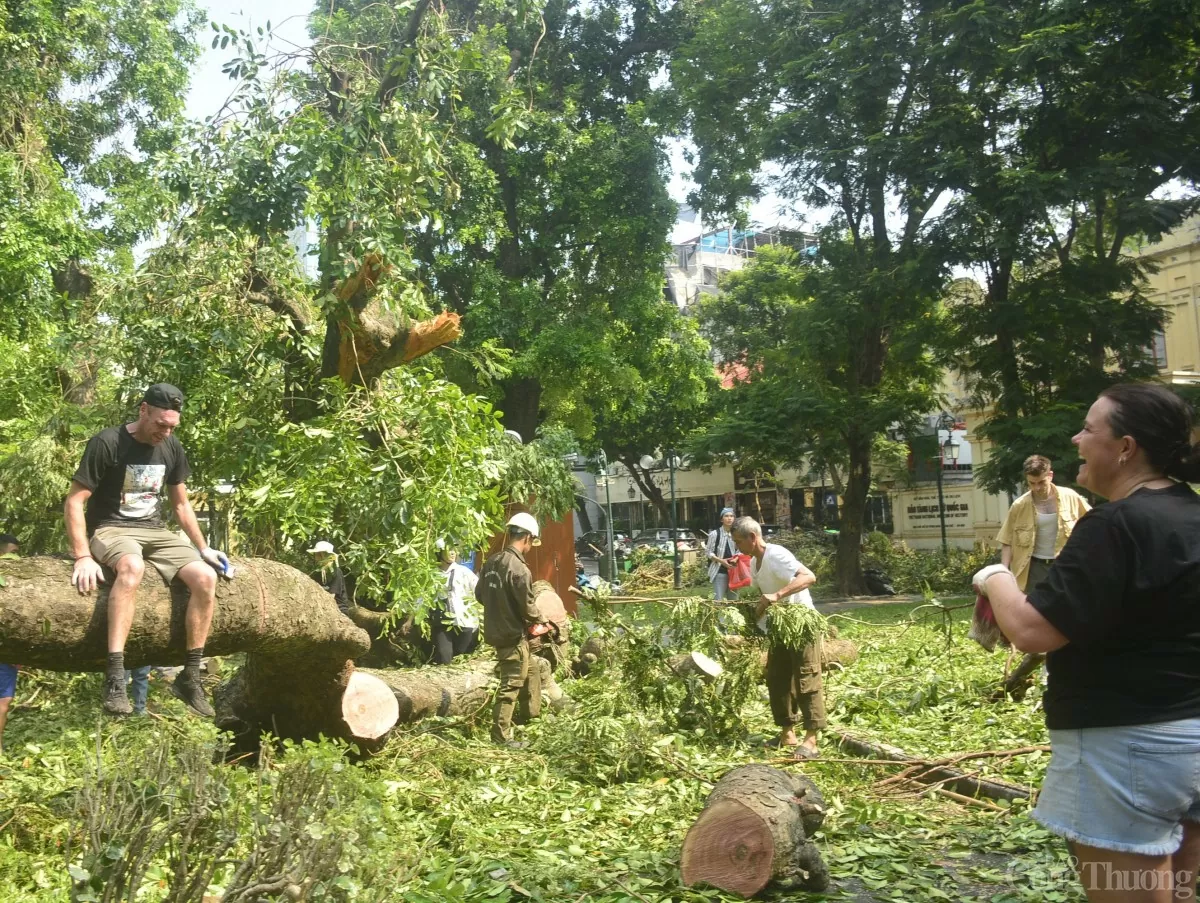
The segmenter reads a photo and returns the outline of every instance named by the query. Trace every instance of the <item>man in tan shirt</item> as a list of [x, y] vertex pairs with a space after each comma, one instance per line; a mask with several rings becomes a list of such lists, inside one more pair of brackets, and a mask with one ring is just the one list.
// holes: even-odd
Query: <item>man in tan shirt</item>
[[1042, 455], [1032, 455], [1024, 461], [1023, 470], [1029, 491], [1018, 498], [1011, 507], [997, 537], [1001, 545], [1001, 562], [1013, 572], [1021, 591], [1034, 587], [1046, 577], [1053, 562], [1065, 544], [1076, 523], [1091, 507], [1079, 494], [1068, 488], [1054, 485], [1051, 461]]

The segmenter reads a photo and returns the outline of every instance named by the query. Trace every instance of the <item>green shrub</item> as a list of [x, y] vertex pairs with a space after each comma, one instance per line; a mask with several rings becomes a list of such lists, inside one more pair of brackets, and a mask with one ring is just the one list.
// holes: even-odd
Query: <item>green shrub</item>
[[[877, 568], [887, 575], [898, 593], [922, 593], [926, 587], [935, 592], [969, 592], [971, 578], [976, 571], [998, 559], [995, 551], [979, 543], [971, 551], [952, 547], [945, 554], [940, 550], [916, 550], [884, 533], [874, 532], [863, 535], [862, 568]], [[775, 537], [771, 540], [787, 548], [816, 575], [818, 585], [830, 583], [834, 580], [836, 564], [836, 549], [825, 535], [808, 531], [792, 531]]]
[[898, 593], [921, 593], [926, 587], [935, 592], [969, 592], [973, 574], [996, 559], [995, 551], [978, 542], [972, 550], [950, 547], [945, 553], [941, 550], [915, 550], [883, 533], [871, 533], [865, 537], [863, 553], [863, 567], [877, 567], [889, 577]]

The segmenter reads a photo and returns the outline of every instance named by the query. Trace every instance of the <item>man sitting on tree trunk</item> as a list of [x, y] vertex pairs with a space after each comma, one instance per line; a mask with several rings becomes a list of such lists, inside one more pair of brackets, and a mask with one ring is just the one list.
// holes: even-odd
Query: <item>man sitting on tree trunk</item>
[[514, 709], [519, 704], [518, 719], [523, 722], [537, 717], [540, 713], [540, 669], [531, 666], [530, 629], [542, 623], [542, 617], [535, 601], [531, 574], [524, 558], [534, 546], [540, 544], [538, 523], [529, 513], [517, 513], [508, 520], [505, 549], [486, 561], [479, 575], [476, 596], [484, 610], [484, 641], [496, 649], [500, 673], [500, 682], [493, 711], [492, 740], [519, 748], [513, 740], [511, 731]]
[[[110, 715], [129, 715], [132, 711], [126, 688], [124, 649], [132, 621], [135, 594], [149, 560], [166, 582], [178, 578], [190, 589], [185, 625], [188, 661], [172, 685], [172, 692], [198, 714], [209, 717], [214, 715], [201, 686], [200, 665], [213, 614], [216, 579], [214, 568], [229, 574], [229, 562], [224, 553], [208, 547], [188, 498], [185, 482], [191, 472], [183, 445], [172, 434], [179, 425], [183, 394], [173, 385], [162, 383], [147, 388], [137, 421], [104, 430], [90, 438], [65, 503], [66, 532], [75, 560], [72, 583], [84, 595], [105, 581], [102, 565], [116, 572], [108, 599], [108, 657], [103, 706]], [[159, 516], [160, 496], [164, 484], [178, 524], [194, 546], [166, 528]]]
[[[819, 640], [798, 651], [774, 644], [769, 648], [766, 669], [766, 679], [774, 722], [781, 730], [779, 741], [780, 746], [795, 747], [797, 758], [814, 758], [817, 754], [818, 734], [826, 725], [821, 664], [821, 645]], [[776, 604], [800, 604], [814, 607], [807, 587], [815, 582], [815, 575], [781, 545], [764, 543], [759, 523], [749, 517], [740, 517], [735, 521], [731, 531], [738, 551], [751, 557], [751, 575], [753, 584], [762, 595], [756, 611], [760, 629], [765, 632], [767, 608]], [[794, 726], [801, 719], [806, 733], [803, 743], [796, 737]]]

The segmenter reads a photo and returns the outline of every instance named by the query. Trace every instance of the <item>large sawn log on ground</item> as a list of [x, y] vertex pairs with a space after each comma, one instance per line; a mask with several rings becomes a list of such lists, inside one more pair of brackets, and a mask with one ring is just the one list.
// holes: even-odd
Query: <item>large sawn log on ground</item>
[[686, 886], [703, 882], [747, 898], [763, 891], [769, 884], [821, 892], [829, 886], [829, 872], [811, 838], [824, 821], [824, 801], [817, 787], [805, 776], [791, 774], [763, 764], [750, 764], [733, 769], [719, 780], [705, 802], [704, 809], [685, 837], [681, 858], [682, 879]]
[[[324, 734], [369, 745], [378, 744], [396, 722], [398, 711], [394, 694], [380, 679], [355, 671], [352, 660], [370, 647], [369, 636], [339, 612], [332, 596], [303, 573], [280, 563], [261, 559], [238, 559], [235, 580], [218, 579], [212, 628], [204, 651], [212, 656], [246, 652], [245, 664], [213, 693], [218, 725], [244, 736], [268, 730], [278, 737], [303, 738]], [[71, 584], [72, 561], [42, 557], [18, 560], [0, 559], [0, 660], [58, 671], [103, 671], [107, 662], [107, 584], [91, 596], [81, 596]], [[184, 623], [188, 592], [178, 581], [167, 587], [152, 568], [148, 568], [136, 597], [132, 624], [126, 648], [128, 666], [184, 664], [186, 657]]]
[[495, 660], [483, 660], [464, 665], [433, 666], [419, 669], [405, 670], [390, 669], [366, 670], [360, 673], [372, 675], [386, 684], [394, 695], [398, 705], [398, 722], [410, 723], [432, 716], [448, 717], [472, 714], [488, 705], [498, 684]]

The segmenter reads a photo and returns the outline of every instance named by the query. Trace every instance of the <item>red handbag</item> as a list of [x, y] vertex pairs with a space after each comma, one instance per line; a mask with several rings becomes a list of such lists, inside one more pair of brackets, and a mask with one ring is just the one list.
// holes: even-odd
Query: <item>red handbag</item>
[[733, 556], [735, 564], [729, 571], [728, 578], [728, 589], [736, 590], [750, 586], [752, 582], [749, 556], [740, 553]]

